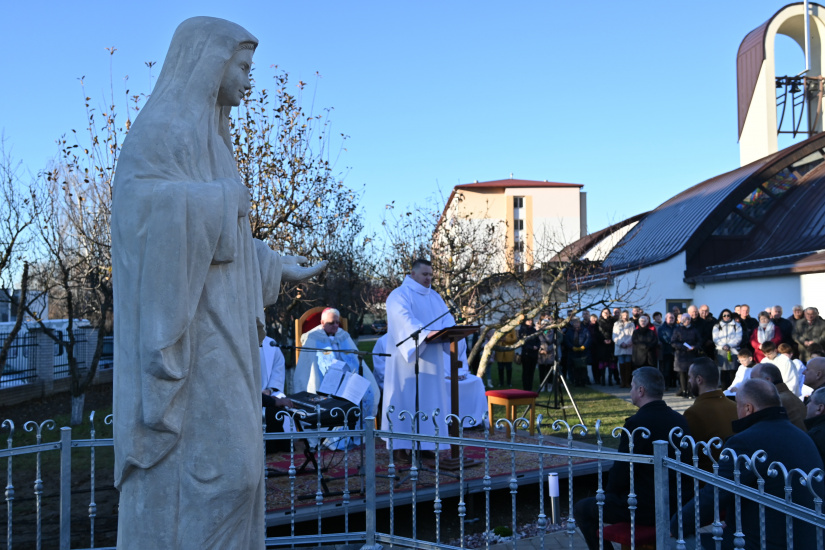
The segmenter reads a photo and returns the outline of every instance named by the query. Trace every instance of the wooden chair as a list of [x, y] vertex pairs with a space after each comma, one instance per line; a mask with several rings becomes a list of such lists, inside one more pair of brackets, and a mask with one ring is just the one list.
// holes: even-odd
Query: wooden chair
[[[516, 417], [516, 408], [520, 405], [529, 405], [530, 419], [529, 432], [531, 436], [534, 434], [536, 416], [535, 407], [535, 403], [538, 393], [530, 391], [515, 389], [507, 389], [503, 390], [491, 390], [486, 392], [488, 404], [488, 413], [491, 429], [495, 428], [493, 413], [493, 405], [503, 405], [505, 408], [505, 416], [512, 424]], [[508, 437], [510, 433], [508, 425], [506, 432]]]
[[[321, 313], [327, 308], [324, 306], [320, 306], [309, 309], [299, 318], [295, 320], [295, 346], [298, 347], [302, 346], [301, 336], [321, 324]], [[340, 317], [340, 328], [348, 332], [348, 323], [346, 318]], [[295, 359], [296, 365], [300, 354], [300, 350], [296, 349]]]

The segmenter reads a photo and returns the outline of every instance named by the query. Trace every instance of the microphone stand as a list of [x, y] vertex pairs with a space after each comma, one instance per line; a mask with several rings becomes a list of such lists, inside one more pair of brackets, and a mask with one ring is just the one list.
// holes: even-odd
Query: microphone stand
[[[414, 432], [420, 436], [420, 419], [418, 413], [420, 409], [419, 376], [419, 352], [420, 340], [420, 333], [453, 311], [449, 306], [445, 312], [417, 330], [412, 332], [408, 337], [396, 344], [398, 348], [407, 341], [413, 338], [415, 347], [415, 359], [414, 366], [415, 388]], [[411, 462], [410, 472], [415, 466], [419, 471], [424, 470], [432, 472], [434, 470], [427, 468], [423, 468], [421, 461], [421, 441], [417, 438]], [[409, 472], [404, 478], [399, 479], [396, 486], [399, 486], [412, 476]], [[451, 474], [444, 472], [448, 475]]]

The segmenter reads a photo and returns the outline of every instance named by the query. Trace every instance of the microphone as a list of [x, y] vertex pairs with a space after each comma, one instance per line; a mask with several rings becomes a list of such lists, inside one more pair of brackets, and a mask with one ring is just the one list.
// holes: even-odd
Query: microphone
[[457, 305], [452, 298], [447, 298], [447, 303], [449, 307], [450, 312], [456, 316], [456, 322], [460, 322], [464, 320], [460, 313], [460, 310]]

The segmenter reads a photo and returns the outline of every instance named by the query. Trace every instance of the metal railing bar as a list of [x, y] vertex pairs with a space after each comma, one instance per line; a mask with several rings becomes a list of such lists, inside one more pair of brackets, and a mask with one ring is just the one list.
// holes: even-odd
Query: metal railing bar
[[30, 454], [38, 452], [57, 450], [61, 449], [62, 443], [60, 442], [53, 442], [51, 443], [43, 443], [11, 448], [12, 449], [0, 449], [0, 459], [11, 456], [15, 456], [25, 454]]

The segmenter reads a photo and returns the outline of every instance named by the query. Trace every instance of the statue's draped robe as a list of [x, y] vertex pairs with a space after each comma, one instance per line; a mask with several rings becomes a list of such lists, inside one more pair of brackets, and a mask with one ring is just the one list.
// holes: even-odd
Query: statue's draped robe
[[[396, 344], [407, 338], [412, 333], [448, 311], [448, 307], [437, 292], [416, 282], [408, 275], [400, 287], [391, 292], [386, 303], [388, 334], [387, 349], [393, 348], [386, 364], [382, 412], [386, 418], [388, 414], [394, 431], [413, 432], [413, 424], [409, 419], [403, 420], [399, 418], [401, 412], [415, 413], [416, 409], [415, 344], [412, 338], [396, 348]], [[436, 418], [441, 436], [448, 436], [445, 419], [450, 410], [444, 410], [449, 401], [444, 378], [445, 364], [448, 360], [449, 343], [429, 344], [424, 342], [429, 332], [453, 326], [455, 322], [451, 314], [447, 314], [421, 332], [419, 351], [419, 410], [427, 415], [427, 420], [420, 420], [420, 434], [435, 435], [432, 414], [437, 408], [440, 414]], [[410, 440], [393, 439], [393, 449], [409, 449], [413, 446]], [[421, 444], [421, 449], [435, 449], [435, 443], [425, 442]], [[382, 428], [388, 430], [389, 426], [382, 418]], [[390, 407], [394, 407], [394, 412], [390, 414]]]
[[281, 258], [263, 243], [252, 239], [249, 220], [250, 198], [238, 175], [229, 139], [226, 108], [215, 107], [224, 67], [241, 43], [258, 44], [242, 27], [219, 19], [200, 17], [184, 21], [175, 33], [155, 90], [136, 120], [124, 144], [115, 179], [112, 218], [115, 336], [114, 414], [115, 482], [120, 491], [118, 549], [262, 549], [264, 545], [264, 492], [259, 345], [263, 324], [263, 306], [275, 302], [280, 282]]

